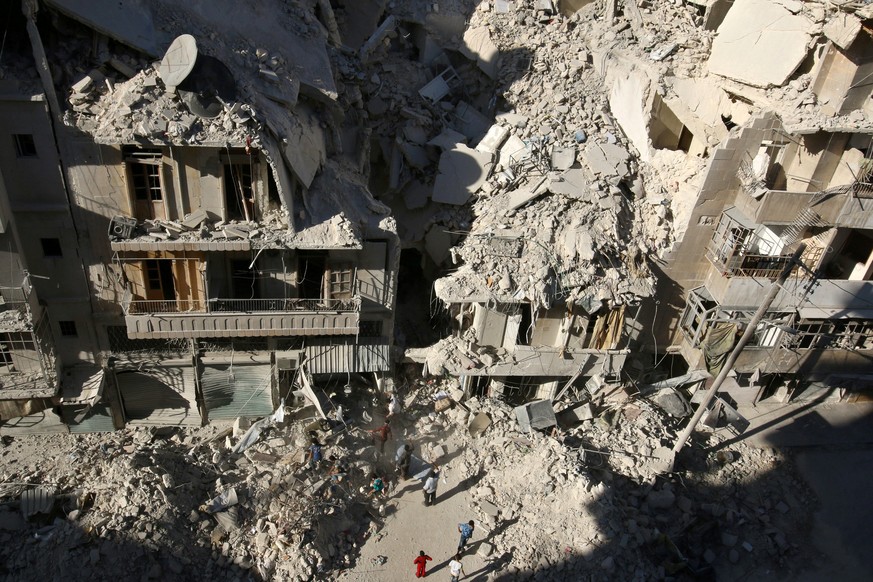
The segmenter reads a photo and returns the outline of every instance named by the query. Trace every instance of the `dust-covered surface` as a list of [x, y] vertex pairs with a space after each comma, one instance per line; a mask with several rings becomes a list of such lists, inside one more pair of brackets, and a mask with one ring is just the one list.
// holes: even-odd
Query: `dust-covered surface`
[[[5, 437], [2, 449], [0, 531], [5, 575], [17, 580], [120, 578], [299, 580], [340, 578], [347, 569], [352, 579], [404, 579], [412, 570], [398, 554], [437, 539], [455, 540], [454, 523], [441, 523], [440, 513], [418, 508], [420, 482], [395, 478], [392, 452], [403, 442], [411, 443], [418, 460], [438, 463], [448, 485], [438, 491], [436, 508], [474, 519], [478, 528], [467, 560], [491, 580], [508, 580], [536, 573], [537, 579], [647, 580], [660, 579], [691, 580], [700, 575], [730, 580], [742, 574], [758, 580], [778, 574], [786, 580], [818, 559], [806, 538], [815, 499], [796, 475], [790, 455], [735, 444], [718, 455], [689, 446], [675, 474], [659, 475], [658, 449], [674, 442], [673, 422], [646, 400], [611, 399], [594, 408], [594, 418], [566, 431], [519, 433], [511, 407], [498, 401], [473, 399], [436, 413], [432, 396], [453, 392], [452, 384], [413, 379], [407, 386], [404, 411], [393, 415], [393, 435], [380, 458], [368, 430], [380, 426], [385, 410], [368, 392], [335, 400], [346, 405], [351, 426], [325, 433], [305, 420], [288, 420], [262, 434], [257, 444], [240, 455], [226, 448], [240, 439], [215, 426], [201, 429], [129, 429], [110, 434]], [[39, 487], [55, 499], [28, 520], [22, 518], [23, 492]], [[304, 457], [313, 427], [325, 446], [321, 468], [308, 470]], [[385, 476], [390, 494], [377, 500], [366, 494], [372, 469]], [[238, 503], [213, 514], [207, 507], [210, 501], [232, 488]], [[485, 413], [492, 423], [476, 439], [466, 430], [471, 418]], [[330, 483], [331, 456], [346, 462], [347, 478]], [[390, 528], [409, 528], [420, 533], [398, 540]], [[379, 561], [379, 576], [365, 575], [375, 567], [369, 560]], [[710, 446], [722, 439], [712, 436], [705, 440]]]

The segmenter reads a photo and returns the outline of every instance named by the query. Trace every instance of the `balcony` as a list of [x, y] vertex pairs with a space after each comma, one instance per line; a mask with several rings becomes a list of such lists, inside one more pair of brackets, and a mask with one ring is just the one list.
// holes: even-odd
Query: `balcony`
[[55, 357], [47, 317], [34, 318], [34, 309], [39, 309], [26, 281], [21, 287], [0, 287], [0, 400], [27, 400], [37, 398], [49, 398], [58, 394], [59, 363]]
[[[776, 279], [785, 267], [790, 263], [800, 235], [807, 224], [797, 219], [778, 235], [762, 225], [754, 223], [735, 207], [725, 210], [706, 250], [706, 257], [723, 277], [746, 277], [770, 279]], [[802, 262], [810, 268], [817, 266], [824, 248], [810, 244], [801, 257]], [[795, 269], [791, 276], [798, 277], [807, 277], [809, 272], [801, 269]]]
[[125, 302], [124, 309], [128, 335], [132, 339], [149, 339], [308, 335], [353, 335], [359, 333], [360, 297], [349, 299], [307, 299], [303, 298], [229, 299], [216, 298], [205, 300], [133, 300]]

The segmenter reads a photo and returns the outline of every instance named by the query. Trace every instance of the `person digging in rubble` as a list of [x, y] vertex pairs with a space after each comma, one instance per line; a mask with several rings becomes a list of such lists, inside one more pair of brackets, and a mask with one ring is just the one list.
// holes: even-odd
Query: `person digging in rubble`
[[405, 443], [400, 447], [398, 448], [395, 457], [395, 461], [396, 469], [400, 478], [404, 479], [408, 477], [409, 469], [413, 447], [409, 443]]
[[384, 496], [386, 493], [385, 488], [385, 484], [381, 477], [380, 477], [374, 473], [370, 475], [371, 482], [370, 487], [371, 489], [368, 495]]
[[345, 478], [348, 472], [348, 467], [347, 462], [330, 455], [329, 460], [333, 463], [331, 468], [328, 473], [332, 483], [339, 483]]
[[373, 435], [374, 445], [378, 443], [380, 448], [380, 453], [384, 453], [384, 449], [385, 445], [392, 433], [390, 425], [390, 419], [386, 418], [385, 423], [381, 426], [375, 429], [368, 431]]
[[475, 528], [475, 524], [473, 520], [468, 521], [470, 522], [464, 523], [458, 523], [458, 530], [460, 533], [460, 539], [458, 547], [458, 555], [460, 555], [469, 540], [472, 536]]
[[426, 577], [426, 561], [432, 561], [432, 558], [426, 554], [423, 550], [420, 550], [418, 558], [417, 556], [413, 562], [416, 566], [416, 577], [420, 578], [422, 577]]
[[436, 493], [439, 480], [439, 472], [432, 472], [428, 477], [424, 485], [424, 495], [425, 499], [424, 504], [426, 506], [434, 505], [435, 503]]

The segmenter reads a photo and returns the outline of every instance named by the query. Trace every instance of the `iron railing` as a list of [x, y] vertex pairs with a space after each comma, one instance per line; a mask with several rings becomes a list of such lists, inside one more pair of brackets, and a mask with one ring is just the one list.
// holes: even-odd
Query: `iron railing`
[[126, 314], [131, 315], [200, 313], [248, 313], [285, 312], [360, 312], [360, 297], [354, 297], [350, 299], [314, 299], [302, 298], [232, 299], [216, 298], [204, 300], [131, 300], [127, 306]]

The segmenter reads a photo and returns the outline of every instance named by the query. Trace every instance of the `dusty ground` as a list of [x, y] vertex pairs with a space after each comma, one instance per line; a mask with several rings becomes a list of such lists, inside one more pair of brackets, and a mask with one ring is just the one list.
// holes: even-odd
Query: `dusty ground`
[[[413, 559], [421, 549], [433, 557], [429, 571], [439, 579], [448, 579], [447, 564], [458, 542], [457, 523], [474, 519], [478, 526], [462, 562], [474, 580], [773, 580], [815, 579], [823, 564], [841, 561], [832, 551], [845, 538], [832, 534], [850, 510], [821, 479], [813, 479], [814, 494], [797, 471], [793, 454], [733, 443], [728, 461], [698, 447], [723, 442], [722, 437], [700, 434], [681, 458], [677, 473], [658, 476], [650, 462], [657, 448], [671, 442], [674, 422], [645, 401], [625, 400], [595, 406], [595, 418], [556, 435], [518, 433], [511, 408], [498, 401], [473, 399], [444, 412], [434, 412], [431, 395], [446, 386], [419, 382], [409, 385], [406, 410], [394, 420], [394, 438], [380, 457], [365, 430], [380, 424], [370, 396], [359, 398], [351, 413], [361, 427], [326, 438], [326, 454], [344, 456], [352, 467], [349, 479], [332, 491], [322, 480], [327, 467], [312, 472], [299, 465], [309, 421], [290, 421], [265, 433], [244, 455], [232, 455], [216, 427], [185, 431], [126, 430], [104, 435], [60, 435], [6, 439], [0, 453], [0, 551], [3, 574], [10, 580], [176, 579], [195, 580], [399, 580], [413, 577]], [[414, 443], [418, 457], [438, 460], [443, 470], [436, 507], [424, 507], [420, 480], [395, 482], [387, 500], [376, 501], [360, 493], [373, 466], [390, 477], [393, 451], [403, 440]], [[21, 493], [40, 483], [58, 495], [53, 510], [22, 520]], [[234, 524], [227, 525], [201, 506], [232, 485], [239, 498]], [[475, 439], [466, 428], [476, 414], [486, 414], [492, 424]], [[823, 460], [800, 455], [802, 469]]]

